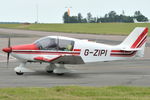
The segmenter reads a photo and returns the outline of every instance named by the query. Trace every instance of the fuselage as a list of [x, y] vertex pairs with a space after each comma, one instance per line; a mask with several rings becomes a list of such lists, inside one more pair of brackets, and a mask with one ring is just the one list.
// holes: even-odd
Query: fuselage
[[[129, 59], [135, 55], [135, 52], [126, 52], [119, 50], [121, 49], [117, 47], [119, 46], [114, 46], [103, 44], [98, 43], [86, 40], [81, 40], [72, 38], [53, 36], [49, 36], [40, 39], [31, 44], [14, 46], [11, 46], [11, 50], [10, 48], [4, 48], [3, 51], [11, 51], [11, 55], [16, 58], [22, 61], [26, 62], [30, 62], [35, 61], [34, 58], [40, 55], [44, 56], [48, 56], [47, 55], [51, 58], [53, 58], [59, 55], [70, 55], [81, 56], [83, 60], [85, 63], [102, 61], [106, 61], [121, 60]], [[50, 47], [46, 47], [50, 45]], [[55, 46], [54, 44], [55, 41]]]
[[142, 27], [136, 27], [130, 34], [121, 44], [112, 46], [113, 45], [110, 45], [99, 43], [94, 42], [86, 40], [82, 40], [71, 38], [59, 36], [50, 36], [44, 37], [30, 44], [13, 46], [10, 45], [10, 38], [8, 38], [8, 47], [3, 49], [3, 51], [7, 53], [7, 65], [9, 62], [9, 58], [10, 54], [14, 57], [18, 59], [20, 63], [21, 64], [14, 69], [17, 75], [21, 75], [25, 72], [34, 72], [30, 69], [25, 67], [27, 61], [28, 62], [33, 62], [48, 63], [48, 66], [46, 66], [46, 71], [48, 72], [52, 72], [56, 74], [63, 74], [72, 71], [70, 71], [63, 66], [66, 64], [83, 64], [87, 63], [104, 61], [123, 60], [127, 60], [132, 59], [136, 57], [143, 57], [144, 55], [145, 44], [146, 44], [148, 32], [148, 28]]

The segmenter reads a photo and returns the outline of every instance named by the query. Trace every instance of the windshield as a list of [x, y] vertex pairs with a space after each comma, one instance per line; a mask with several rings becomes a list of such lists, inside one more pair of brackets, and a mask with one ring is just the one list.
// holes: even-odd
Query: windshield
[[45, 38], [44, 38], [37, 41], [36, 41], [35, 45], [36, 44], [40, 50], [55, 50], [57, 46], [57, 44], [56, 39], [52, 38], [47, 38], [49, 37]]
[[74, 46], [74, 42], [75, 41], [62, 39], [54, 38], [47, 37], [36, 41], [35, 43], [40, 50], [53, 50], [68, 51], [72, 51], [72, 50]]

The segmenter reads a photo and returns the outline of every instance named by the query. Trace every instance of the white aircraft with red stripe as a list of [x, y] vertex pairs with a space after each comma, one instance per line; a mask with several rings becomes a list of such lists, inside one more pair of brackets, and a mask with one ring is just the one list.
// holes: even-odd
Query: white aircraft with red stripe
[[71, 71], [63, 66], [66, 64], [82, 64], [94, 62], [106, 61], [123, 60], [127, 60], [132, 59], [136, 57], [143, 57], [144, 55], [144, 50], [146, 42], [148, 32], [148, 28], [142, 27], [136, 27], [131, 33], [121, 44], [113, 46], [111, 45], [104, 44], [93, 42], [87, 40], [83, 40], [59, 36], [48, 36], [40, 39], [31, 44], [14, 46], [10, 46], [10, 37], [8, 43], [8, 47], [3, 49], [4, 52], [8, 53], [7, 62], [9, 62], [9, 57], [10, 53], [11, 55], [19, 60], [21, 64], [17, 67], [14, 69], [18, 75], [22, 75], [25, 72], [31, 72], [33, 71], [25, 67], [26, 62], [32, 62], [49, 63], [49, 64], [46, 68], [47, 73], [48, 72], [52, 72], [58, 74], [63, 74]]

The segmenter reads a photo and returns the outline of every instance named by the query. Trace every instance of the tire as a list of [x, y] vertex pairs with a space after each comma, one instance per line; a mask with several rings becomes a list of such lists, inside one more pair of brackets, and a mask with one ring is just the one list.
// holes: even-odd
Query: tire
[[65, 74], [63, 73], [57, 73], [57, 75], [61, 76]]
[[53, 69], [52, 71], [45, 71], [48, 73], [53, 73]]
[[20, 72], [16, 72], [17, 75], [23, 75], [25, 73]]

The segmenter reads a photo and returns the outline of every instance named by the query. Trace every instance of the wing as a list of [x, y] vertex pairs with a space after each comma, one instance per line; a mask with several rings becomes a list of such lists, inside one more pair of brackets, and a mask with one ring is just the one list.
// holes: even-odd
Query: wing
[[62, 63], [63, 62], [65, 64], [84, 64], [84, 62], [81, 56], [69, 55], [59, 55], [54, 57], [46, 56], [39, 56], [34, 58], [34, 60], [42, 62], [55, 63]]

